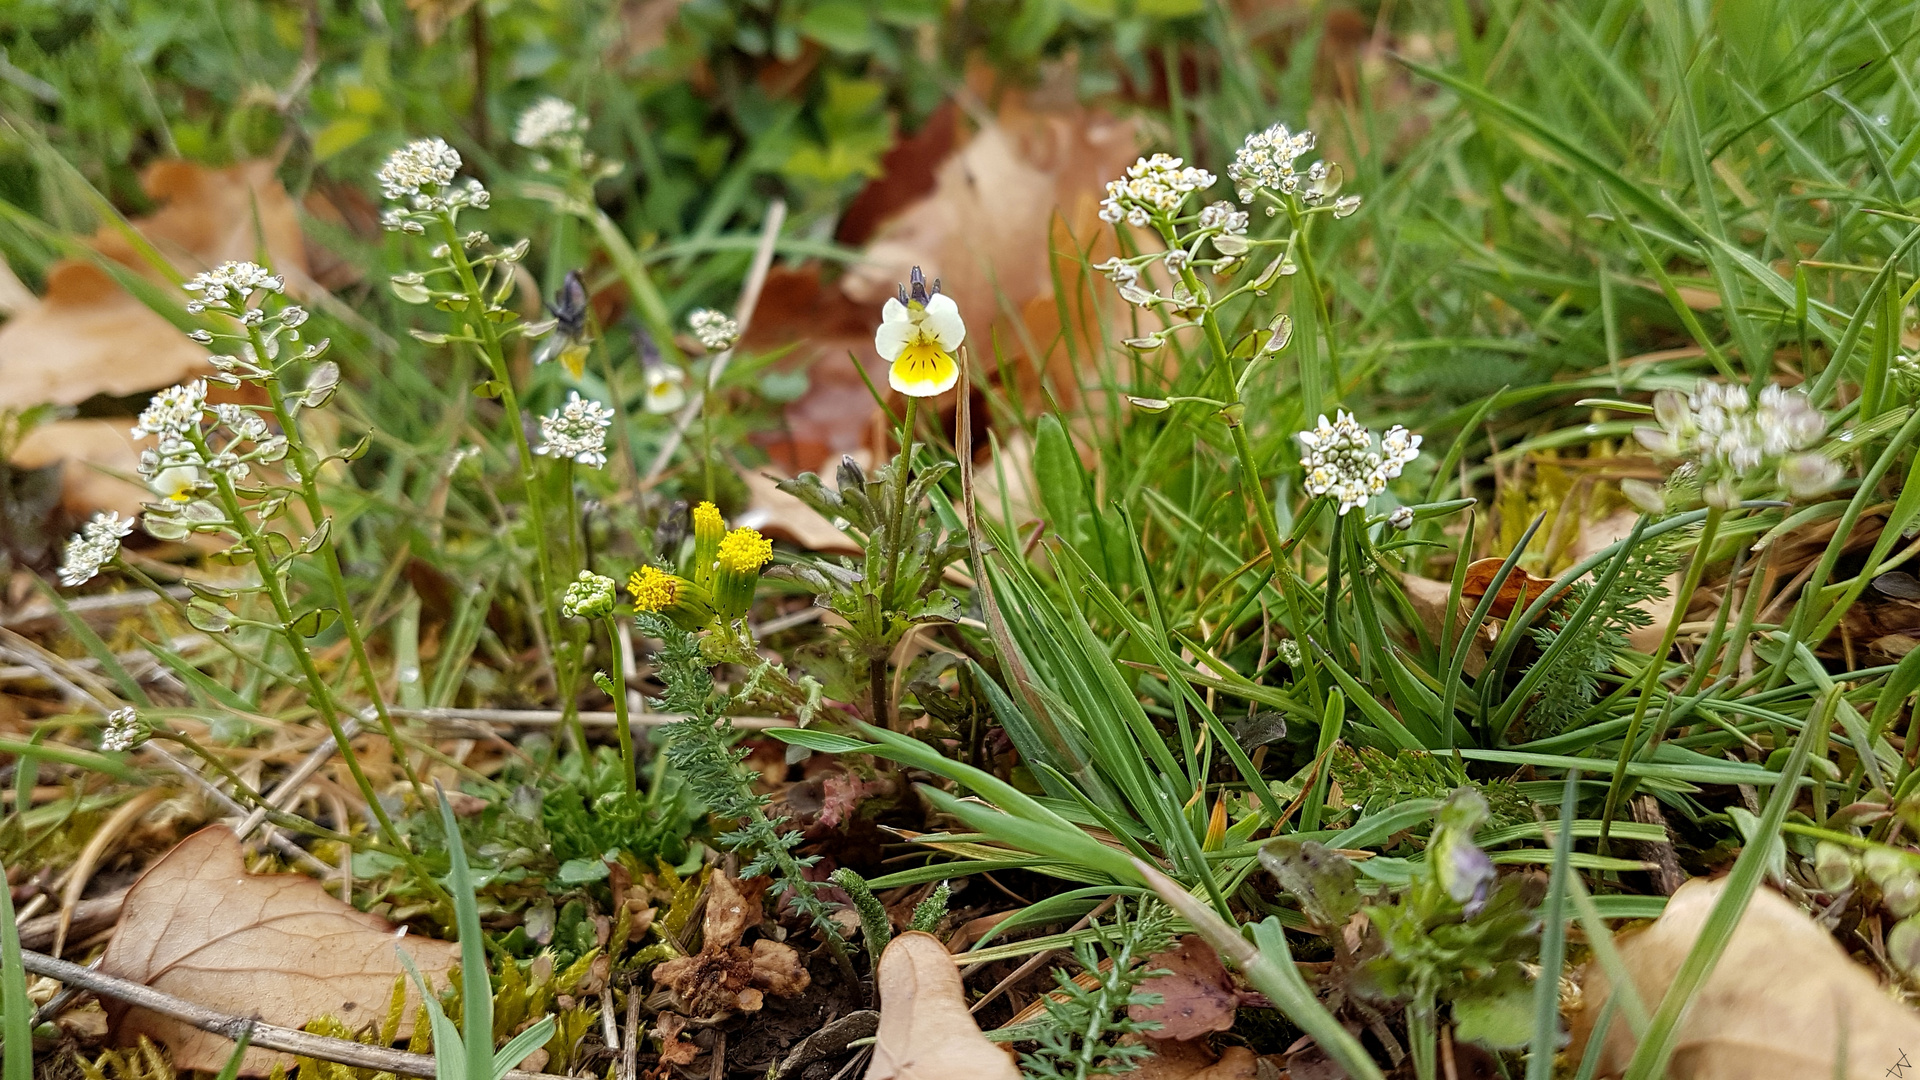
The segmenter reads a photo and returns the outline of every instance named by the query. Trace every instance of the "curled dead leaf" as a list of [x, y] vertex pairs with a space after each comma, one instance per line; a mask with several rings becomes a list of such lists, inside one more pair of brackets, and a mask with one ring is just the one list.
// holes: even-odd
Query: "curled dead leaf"
[[[1551, 580], [1535, 577], [1516, 566], [1502, 583], [1490, 608], [1490, 618], [1505, 620], [1512, 617], [1516, 609], [1524, 611], [1524, 606], [1544, 595], [1553, 584]], [[1497, 556], [1472, 562], [1466, 569], [1462, 586], [1462, 605], [1470, 612], [1486, 596], [1505, 561]]]
[[[443, 981], [458, 957], [454, 944], [404, 935], [406, 929], [357, 910], [328, 894], [320, 882], [300, 874], [255, 874], [247, 872], [240, 843], [224, 825], [194, 833], [148, 869], [128, 892], [118, 926], [99, 966], [102, 973], [148, 985], [213, 1009], [297, 1029], [316, 1017], [331, 1016], [354, 1029], [383, 1020], [402, 966], [397, 949], [404, 948], [427, 980]], [[168, 1047], [175, 1068], [218, 1071], [233, 1049], [226, 1039], [111, 999], [104, 1001], [112, 1034], [119, 1045], [134, 1045], [143, 1034]], [[250, 1049], [241, 1065], [244, 1076], [266, 1076], [277, 1062], [291, 1068], [291, 1056]], [[409, 982], [401, 1034], [408, 1034], [419, 994]]]
[[[1764, 888], [1755, 893], [1726, 947], [1682, 1023], [1677, 1049], [1667, 1075], [1674, 1080], [1777, 1080], [1844, 1075], [1851, 1080], [1877, 1080], [1920, 1043], [1920, 1014], [1891, 998], [1867, 970], [1852, 961], [1828, 933], [1781, 895]], [[1655, 1008], [1681, 966], [1724, 887], [1724, 881], [1694, 879], [1676, 891], [1661, 917], [1641, 932], [1619, 939], [1620, 956], [1649, 1010]], [[1572, 1016], [1573, 1043], [1568, 1052], [1577, 1061], [1594, 1033], [1593, 1026], [1612, 989], [1596, 963], [1586, 971], [1583, 1008]], [[1598, 1075], [1618, 1076], [1630, 1061], [1637, 1043], [1623, 1020], [1616, 1020], [1605, 1034]], [[1844, 1058], [1844, 1074], [1834, 1068]]]
[[958, 971], [945, 945], [932, 935], [916, 931], [897, 935], [884, 951], [875, 976], [882, 1007], [873, 1054], [864, 1080], [1021, 1080], [1010, 1054], [984, 1037], [968, 1009]]
[[805, 990], [811, 981], [801, 957], [791, 945], [766, 939], [757, 940], [751, 949], [739, 945], [744, 932], [761, 919], [760, 890], [743, 891], [739, 882], [724, 873], [715, 873], [711, 879], [703, 926], [703, 947], [699, 953], [666, 961], [654, 969], [653, 980], [671, 993], [676, 1008], [693, 1018], [709, 1018], [739, 1012], [756, 1012], [762, 1008], [765, 995], [794, 996]]
[[1197, 935], [1185, 935], [1174, 948], [1149, 957], [1145, 966], [1165, 973], [1143, 981], [1138, 991], [1161, 996], [1159, 1005], [1133, 1005], [1129, 1011], [1133, 1020], [1160, 1023], [1160, 1027], [1152, 1033], [1156, 1041], [1191, 1040], [1232, 1028], [1236, 1011], [1248, 998], [1235, 985], [1212, 946]]

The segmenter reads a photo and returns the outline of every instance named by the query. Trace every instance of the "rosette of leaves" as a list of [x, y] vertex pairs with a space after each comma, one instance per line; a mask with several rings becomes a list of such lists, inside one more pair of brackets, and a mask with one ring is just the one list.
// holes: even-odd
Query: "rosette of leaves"
[[1498, 877], [1490, 857], [1474, 843], [1473, 835], [1490, 817], [1487, 801], [1477, 790], [1462, 787], [1443, 803], [1424, 861], [1416, 863], [1410, 886], [1389, 902], [1362, 907], [1379, 939], [1379, 952], [1359, 966], [1353, 990], [1363, 996], [1407, 1005], [1409, 1034], [1416, 1062], [1432, 1053], [1440, 1009], [1444, 1006], [1454, 1026], [1455, 1037], [1501, 1050], [1526, 1046], [1532, 1031], [1532, 986], [1520, 961], [1537, 955], [1540, 924], [1534, 893], [1523, 876]]
[[[845, 639], [862, 660], [884, 658], [914, 624], [954, 620], [961, 614], [958, 601], [939, 587], [944, 570], [967, 553], [965, 533], [947, 527], [928, 507], [928, 493], [953, 467], [952, 462], [932, 462], [909, 481], [902, 500], [896, 486], [903, 467], [898, 459], [878, 468], [871, 479], [851, 457], [843, 457], [836, 475], [837, 488], [830, 488], [817, 474], [809, 472], [777, 485], [840, 527], [863, 547], [860, 558], [817, 556], [769, 571], [769, 576], [785, 576], [803, 583], [818, 595], [820, 603], [846, 619]], [[892, 520], [892, 507], [904, 506], [899, 521]]]

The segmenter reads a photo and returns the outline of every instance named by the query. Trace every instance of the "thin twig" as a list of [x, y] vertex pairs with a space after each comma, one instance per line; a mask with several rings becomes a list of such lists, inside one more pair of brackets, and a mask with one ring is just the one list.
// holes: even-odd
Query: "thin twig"
[[[222, 807], [226, 813], [236, 817], [244, 817], [248, 812], [246, 808], [196, 770], [153, 742], [148, 742], [142, 746], [143, 752], [160, 760], [190, 782], [207, 797]], [[332, 868], [279, 832], [268, 832], [265, 842], [306, 870], [322, 878], [333, 874]]]
[[[1032, 956], [973, 1005], [969, 1011], [976, 1013], [1012, 986], [1051, 959], [1060, 950], [1048, 949]], [[1083, 917], [1070, 928], [1068, 933], [1075, 933], [1085, 929], [1097, 918], [1107, 912], [1116, 902], [1118, 896], [1109, 896], [1100, 905]], [[971, 972], [971, 966], [962, 971], [962, 978]]]
[[[461, 724], [492, 724], [522, 726], [551, 726], [561, 722], [563, 714], [557, 710], [537, 710], [426, 708], [421, 709], [393, 708], [389, 712], [396, 717]], [[733, 727], [743, 730], [758, 730], [799, 726], [795, 721], [776, 717], [732, 717], [727, 720]], [[652, 713], [629, 716], [629, 722], [633, 728], [660, 726], [688, 719], [684, 714]], [[613, 727], [617, 722], [617, 713], [604, 711], [576, 713], [586, 727]]]
[[[33, 951], [22, 950], [22, 962], [27, 971], [143, 1008], [233, 1041], [251, 1025], [253, 1047], [411, 1077], [432, 1078], [436, 1076], [434, 1057], [316, 1035], [260, 1022], [247, 1017], [224, 1013], [143, 985], [95, 971]], [[554, 1074], [507, 1070], [501, 1080], [566, 1080]]]
[[[235, 829], [236, 837], [243, 841], [263, 822], [271, 809], [285, 809], [285, 803], [337, 752], [338, 744], [330, 738], [324, 736], [319, 743], [297, 767], [271, 791], [266, 794], [265, 805], [255, 808]], [[360, 725], [357, 718], [349, 717], [342, 721], [342, 730], [350, 740], [360, 732]]]
[[[769, 206], [758, 245], [736, 308], [735, 320], [739, 336], [745, 337], [771, 267], [777, 239], [787, 212], [785, 201], [777, 198]], [[734, 350], [730, 347], [714, 358], [710, 365], [706, 388], [708, 392], [695, 395], [676, 417], [674, 427], [641, 482], [643, 488], [650, 486], [664, 471], [683, 441], [686, 433], [699, 414], [708, 395], [718, 384], [720, 377], [731, 360]]]

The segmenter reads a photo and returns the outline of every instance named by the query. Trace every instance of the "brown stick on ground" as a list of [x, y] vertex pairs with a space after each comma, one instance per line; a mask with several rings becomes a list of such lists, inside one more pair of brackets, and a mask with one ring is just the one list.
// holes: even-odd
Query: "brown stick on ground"
[[[1654, 863], [1653, 876], [1657, 889], [1670, 897], [1688, 878], [1679, 865], [1674, 847], [1669, 838], [1658, 841], [1645, 842], [1641, 845], [1646, 858]], [[1667, 832], [1667, 822], [1654, 797], [1643, 795], [1632, 799], [1630, 805], [1632, 816], [1637, 823], [1657, 825]]]
[[[411, 1077], [435, 1078], [436, 1070], [434, 1057], [311, 1034], [220, 1012], [131, 981], [120, 979], [33, 951], [21, 951], [25, 970], [97, 994], [122, 1000], [233, 1041], [251, 1026], [251, 1046]], [[554, 1074], [508, 1070], [502, 1080], [568, 1080]]]

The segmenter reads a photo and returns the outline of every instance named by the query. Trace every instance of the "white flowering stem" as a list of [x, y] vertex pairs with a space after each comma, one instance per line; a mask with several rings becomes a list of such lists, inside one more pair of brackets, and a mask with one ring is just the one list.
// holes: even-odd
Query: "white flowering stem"
[[[295, 626], [297, 619], [267, 544], [251, 522], [229, 476], [223, 471], [209, 470], [229, 520], [250, 554], [280, 624], [279, 630], [301, 668], [318, 713], [329, 729], [344, 760], [386, 841], [412, 865], [412, 859], [351, 746], [351, 741], [339, 722], [340, 705]], [[192, 429], [187, 435], [205, 461], [214, 456], [202, 433]], [[414, 868], [425, 880], [432, 881], [423, 866]]]
[[[626, 790], [630, 796], [637, 795], [637, 768], [630, 721], [624, 657], [620, 645], [620, 633], [616, 617], [610, 613], [603, 620], [608, 635], [611, 676], [615, 691], [613, 695], [616, 717], [616, 734], [623, 767], [622, 772]], [[574, 723], [580, 723], [576, 714]]]
[[1338, 609], [1338, 600], [1342, 582], [1342, 565], [1345, 545], [1344, 524], [1347, 519], [1345, 514], [1336, 514], [1333, 519], [1328, 555], [1323, 618], [1327, 642], [1327, 653], [1337, 663], [1342, 663], [1344, 656], [1336, 613]]
[[465, 252], [464, 244], [450, 212], [438, 215], [450, 259], [469, 306], [463, 313], [482, 339], [483, 353], [499, 391], [517, 447], [520, 472], [536, 537], [536, 579], [534, 593], [541, 621], [551, 647], [558, 648], [560, 638], [553, 591], [554, 581], [547, 541], [548, 520], [532, 447], [526, 435], [525, 424], [495, 323], [487, 317], [486, 300]]
[[[1626, 767], [1636, 753], [1640, 732], [1669, 655], [1686, 616], [1690, 601], [1701, 580], [1725, 512], [1725, 508], [1710, 506], [1707, 511], [1697, 545], [1690, 559], [1682, 586], [1674, 595], [1674, 606], [1660, 643], [1651, 656], [1642, 678], [1638, 697], [1613, 772], [1603, 815], [1600, 841], [1603, 851], [1609, 837], [1611, 824], [1626, 790]], [[1666, 733], [1657, 727], [1647, 742], [1649, 753]]]
[[[1226, 406], [1219, 411], [1226, 420], [1242, 476], [1243, 487], [1254, 506], [1256, 531], [1276, 569], [1281, 564], [1273, 533], [1274, 516], [1251, 445], [1242, 423], [1243, 404], [1231, 363], [1231, 352], [1225, 341], [1214, 308], [1210, 305], [1203, 312], [1201, 322], [1204, 335], [1213, 358], [1213, 367], [1220, 372]], [[1183, 266], [1180, 271], [1182, 282], [1196, 298], [1204, 295], [1203, 286], [1190, 266]], [[1175, 242], [1171, 227], [1163, 227], [1163, 234], [1170, 246]]]
[[[325, 573], [354, 662], [361, 674], [362, 689], [374, 709], [383, 734], [389, 741], [418, 803], [426, 805], [426, 796], [392, 719], [355, 615], [330, 528], [315, 553]], [[298, 480], [301, 496], [312, 524], [317, 530], [327, 518], [317, 485], [318, 459], [303, 437], [295, 417], [288, 406], [277, 374], [262, 381], [281, 431], [289, 444], [288, 459]], [[247, 328], [256, 356], [267, 357], [266, 347], [257, 328]]]

